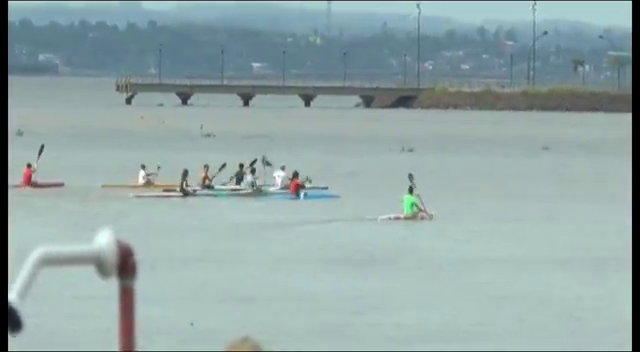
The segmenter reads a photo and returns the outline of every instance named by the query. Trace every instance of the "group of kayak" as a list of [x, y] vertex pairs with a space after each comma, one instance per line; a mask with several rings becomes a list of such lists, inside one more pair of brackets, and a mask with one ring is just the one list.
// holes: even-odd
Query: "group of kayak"
[[[415, 188], [412, 182], [403, 198], [403, 211], [402, 215], [390, 215], [384, 220], [413, 220], [432, 219], [433, 215], [425, 207], [421, 197], [415, 194]], [[290, 194], [300, 199], [300, 194], [305, 188], [305, 182], [300, 180], [300, 176], [298, 171], [293, 171], [290, 177], [287, 174], [285, 165], [281, 165], [279, 169], [275, 170], [273, 174], [274, 188], [279, 189], [288, 189]], [[252, 190], [257, 190], [261, 188], [257, 183], [256, 168], [253, 166], [245, 167], [244, 163], [239, 163], [238, 168], [226, 183], [232, 183], [237, 186]], [[216, 177], [224, 168], [227, 164], [223, 164], [214, 175], [210, 175], [210, 166], [205, 164], [200, 178], [199, 187], [202, 189], [207, 189], [211, 190], [215, 189], [214, 181]], [[141, 186], [150, 186], [154, 184], [160, 168], [155, 172], [148, 172], [145, 164], [141, 164], [138, 176], [138, 184]], [[190, 185], [188, 180], [189, 176], [189, 170], [185, 168], [182, 172], [179, 185], [176, 191], [182, 193], [183, 197], [193, 195], [197, 192]], [[28, 187], [37, 185], [33, 178], [37, 170], [37, 164], [27, 163], [22, 176], [22, 186]]]
[[[285, 165], [281, 165], [279, 169], [275, 170], [273, 174], [273, 178], [274, 184], [272, 188], [279, 189], [288, 189], [292, 195], [299, 197], [301, 191], [305, 189], [305, 183], [300, 179], [300, 175], [298, 171], [293, 171], [290, 177], [287, 174]], [[225, 184], [231, 184], [249, 190], [258, 190], [262, 187], [257, 184], [256, 168], [250, 164], [247, 168], [242, 162], [238, 164], [238, 168]], [[204, 164], [200, 178], [197, 186], [201, 189], [208, 190], [215, 190], [214, 181], [220, 172], [227, 166], [224, 162], [215, 174], [210, 175], [210, 165]], [[138, 185], [143, 186], [153, 186], [158, 175], [159, 169], [155, 172], [148, 172], [145, 164], [141, 164], [138, 176]], [[189, 182], [190, 171], [185, 168], [181, 174], [179, 185], [176, 191], [181, 193], [185, 196], [195, 195], [195, 191]]]
[[[410, 185], [403, 199], [403, 213], [383, 216], [377, 219], [381, 220], [432, 220], [434, 215], [427, 210], [421, 197], [417, 194], [413, 174], [409, 173], [408, 176]], [[301, 198], [301, 194], [307, 187], [308, 178], [301, 181], [299, 171], [293, 171], [289, 177], [284, 164], [273, 172], [273, 189], [280, 190], [288, 190], [291, 195], [298, 199]], [[243, 189], [260, 191], [262, 186], [258, 185], [255, 164], [258, 159], [254, 159], [246, 168], [243, 162], [238, 164], [238, 168], [230, 178], [223, 185], [233, 184]], [[27, 163], [22, 175], [22, 182], [18, 187], [31, 187], [38, 188], [40, 184], [33, 179], [37, 170], [37, 166], [44, 149], [44, 143], [39, 149], [35, 163]], [[214, 182], [219, 173], [226, 168], [226, 163], [223, 163], [214, 174], [210, 176], [210, 168], [208, 164], [204, 164], [198, 185], [200, 189], [211, 190], [216, 189]], [[153, 186], [160, 170], [159, 164], [155, 172], [148, 172], [146, 165], [141, 164], [138, 176], [138, 186]], [[186, 196], [194, 195], [197, 191], [189, 184], [189, 170], [185, 168], [181, 174], [179, 186], [173, 191]], [[263, 155], [263, 167], [273, 167]], [[64, 183], [47, 183], [53, 185], [64, 185]]]

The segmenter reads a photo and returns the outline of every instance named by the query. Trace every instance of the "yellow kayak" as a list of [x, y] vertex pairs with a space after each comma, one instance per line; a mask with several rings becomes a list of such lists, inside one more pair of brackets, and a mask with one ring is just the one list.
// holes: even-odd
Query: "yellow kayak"
[[103, 188], [136, 189], [151, 189], [172, 188], [176, 188], [180, 186], [177, 184], [160, 183], [156, 183], [156, 184], [149, 185], [127, 184], [104, 184], [100, 186]]

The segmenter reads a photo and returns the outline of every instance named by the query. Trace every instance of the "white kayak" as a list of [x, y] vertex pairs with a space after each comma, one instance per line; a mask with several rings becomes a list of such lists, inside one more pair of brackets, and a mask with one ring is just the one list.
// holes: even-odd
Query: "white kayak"
[[[226, 191], [233, 191], [248, 190], [248, 188], [242, 186], [230, 185], [215, 185], [213, 190]], [[304, 190], [328, 190], [329, 188], [328, 186], [318, 185], [306, 185]], [[276, 190], [288, 190], [288, 188], [277, 188], [272, 185], [265, 185], [261, 188], [271, 191]], [[194, 189], [200, 189], [200, 187], [194, 187]]]
[[181, 193], [176, 191], [162, 192], [133, 193], [129, 196], [136, 198], [168, 198], [191, 197], [256, 197], [267, 196], [277, 194], [287, 194], [289, 190], [255, 190], [241, 189], [243, 190], [231, 191], [201, 190], [197, 190], [189, 196], [186, 196]]
[[377, 217], [378, 222], [379, 221], [399, 220], [412, 221], [418, 221], [431, 220], [433, 219], [433, 215], [429, 215], [425, 213], [419, 213], [418, 217], [416, 218], [408, 218], [403, 215], [405, 214], [392, 214], [384, 215]]
[[207, 191], [193, 193], [192, 195], [186, 196], [181, 193], [182, 192], [173, 191], [171, 192], [160, 192], [138, 193], [134, 193], [130, 194], [131, 197], [136, 198], [169, 198], [192, 197], [216, 197], [219, 195], [214, 192], [205, 192]]

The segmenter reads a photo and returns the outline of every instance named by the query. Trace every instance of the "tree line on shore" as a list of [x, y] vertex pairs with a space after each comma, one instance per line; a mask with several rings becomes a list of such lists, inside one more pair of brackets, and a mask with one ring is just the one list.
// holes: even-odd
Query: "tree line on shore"
[[[45, 25], [36, 25], [28, 19], [8, 22], [9, 64], [36, 62], [48, 58], [67, 68], [112, 74], [143, 75], [155, 72], [160, 68], [165, 76], [182, 77], [215, 77], [223, 71], [249, 75], [256, 70], [257, 65], [278, 71], [285, 67], [287, 72], [339, 73], [343, 71], [382, 72], [400, 73], [414, 70], [419, 45], [421, 62], [432, 66], [433, 71], [453, 73], [464, 71], [479, 75], [501, 72], [506, 75], [507, 66], [523, 68], [531, 57], [531, 38], [521, 38], [513, 28], [488, 28], [481, 26], [474, 31], [447, 30], [441, 35], [421, 34], [419, 44], [415, 32], [401, 33], [382, 27], [380, 31], [369, 35], [348, 37], [338, 34], [329, 37], [319, 33], [299, 34], [194, 24], [166, 25], [151, 21], [142, 26], [131, 22], [121, 27], [102, 21], [92, 23], [85, 20], [66, 24], [51, 22]], [[566, 45], [545, 45], [541, 38], [537, 48], [537, 61], [549, 75], [573, 76], [576, 64], [607, 70], [607, 53], [611, 48], [601, 40], [597, 45], [586, 48], [578, 43], [574, 46]]]

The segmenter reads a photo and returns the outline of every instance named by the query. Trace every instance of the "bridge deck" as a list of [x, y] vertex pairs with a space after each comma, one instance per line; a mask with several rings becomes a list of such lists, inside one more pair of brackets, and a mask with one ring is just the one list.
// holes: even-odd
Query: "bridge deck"
[[123, 94], [154, 93], [177, 93], [200, 94], [242, 94], [265, 95], [323, 95], [346, 96], [377, 95], [384, 95], [388, 94], [402, 96], [418, 96], [423, 89], [419, 88], [397, 87], [373, 87], [347, 86], [297, 85], [251, 84], [187, 83], [188, 82], [177, 83], [170, 83], [148, 82], [124, 79], [120, 79], [116, 81], [116, 92]]
[[296, 95], [303, 100], [305, 107], [310, 107], [313, 100], [319, 95], [346, 96], [359, 96], [365, 107], [370, 107], [376, 98], [381, 96], [392, 97], [392, 99], [416, 99], [424, 89], [419, 88], [397, 87], [372, 87], [329, 85], [286, 85], [264, 84], [225, 84], [193, 81], [181, 82], [165, 82], [137, 80], [126, 78], [116, 79], [115, 90], [121, 94], [126, 94], [125, 103], [130, 106], [136, 94], [145, 93], [175, 93], [184, 105], [188, 105], [189, 99], [195, 94], [234, 94], [240, 97], [245, 107], [249, 106], [252, 99], [257, 95]]

